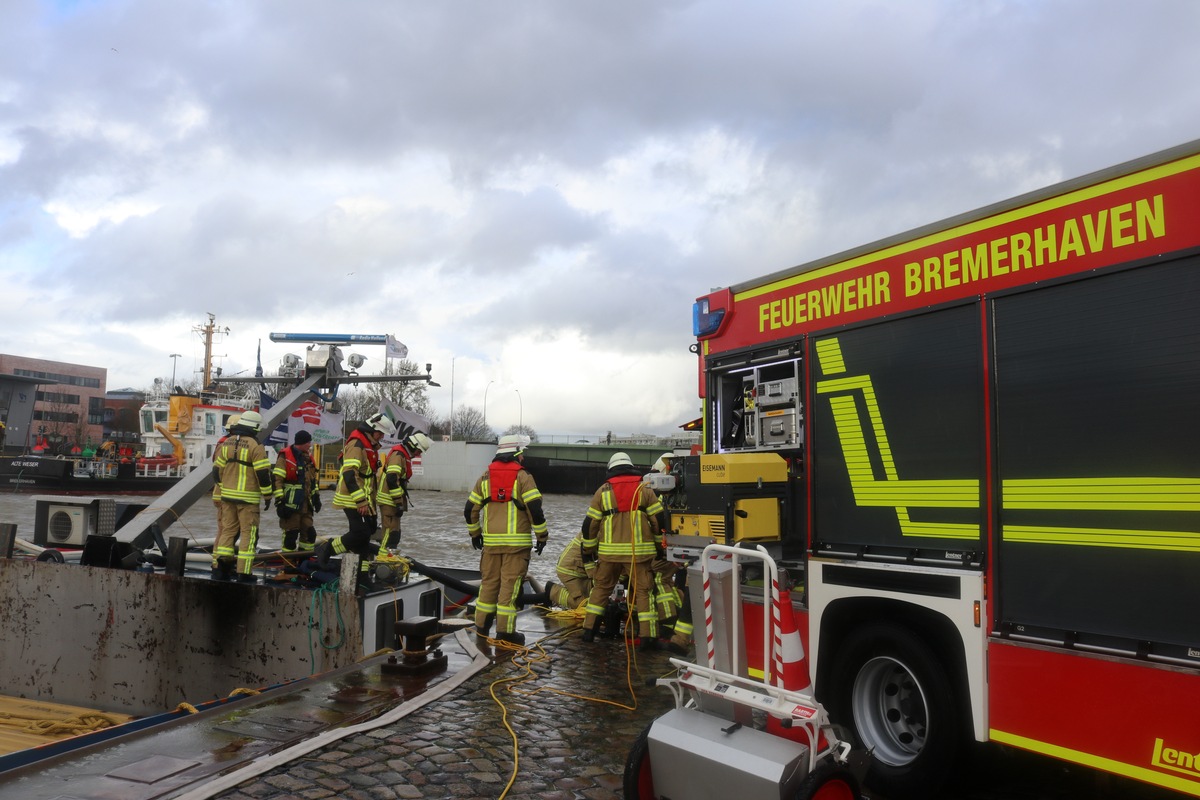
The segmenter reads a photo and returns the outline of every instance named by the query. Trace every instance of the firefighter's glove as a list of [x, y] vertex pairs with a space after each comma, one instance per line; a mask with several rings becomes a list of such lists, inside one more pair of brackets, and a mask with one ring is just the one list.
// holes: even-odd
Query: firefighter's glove
[[471, 537], [471, 544], [474, 549], [482, 551], [484, 547], [482, 536], [477, 537]]
[[585, 563], [593, 563], [597, 561], [597, 553], [593, 550], [583, 549], [581, 555], [582, 561]]
[[541, 539], [536, 542], [535, 547], [535, 552], [537, 555], [541, 555], [547, 544], [547, 539]]
[[660, 559], [666, 559], [666, 550], [664, 546], [660, 543], [656, 542], [655, 547], [656, 552], [656, 556]]
[[320, 513], [322, 506], [321, 499], [319, 493], [314, 493], [311, 498], [311, 502], [314, 513]]
[[272, 496], [265, 496], [264, 499], [264, 504], [263, 509], [266, 510], [270, 508], [272, 500]]
[[281, 504], [276, 503], [276, 510], [277, 516], [281, 519], [285, 518], [289, 513], [288, 509]]

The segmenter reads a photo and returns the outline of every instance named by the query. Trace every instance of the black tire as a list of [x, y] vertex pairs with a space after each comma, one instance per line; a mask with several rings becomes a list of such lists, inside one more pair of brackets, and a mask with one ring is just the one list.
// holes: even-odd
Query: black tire
[[902, 626], [873, 624], [851, 632], [835, 656], [828, 695], [832, 719], [851, 728], [857, 744], [872, 755], [865, 783], [892, 798], [928, 798], [936, 795], [953, 774], [968, 738], [961, 702], [944, 666], [923, 639]]
[[653, 723], [650, 724], [638, 736], [631, 748], [626, 761], [623, 777], [623, 792], [625, 800], [654, 800], [656, 796], [654, 792], [650, 761], [649, 757], [648, 736]]
[[848, 770], [827, 759], [816, 767], [805, 779], [792, 796], [792, 800], [861, 800], [860, 788], [857, 781]]

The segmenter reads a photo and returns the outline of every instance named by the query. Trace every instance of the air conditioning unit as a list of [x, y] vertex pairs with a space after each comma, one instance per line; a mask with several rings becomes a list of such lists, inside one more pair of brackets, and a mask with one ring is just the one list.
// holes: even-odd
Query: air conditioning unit
[[89, 507], [74, 505], [62, 505], [50, 504], [47, 510], [46, 544], [51, 547], [60, 545], [83, 546], [87, 538], [95, 529], [94, 520]]

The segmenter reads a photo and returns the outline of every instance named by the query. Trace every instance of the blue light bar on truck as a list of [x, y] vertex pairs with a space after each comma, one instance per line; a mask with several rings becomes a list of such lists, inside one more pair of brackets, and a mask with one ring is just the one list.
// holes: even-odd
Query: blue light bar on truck
[[693, 332], [696, 337], [706, 336], [717, 332], [725, 314], [725, 308], [710, 312], [708, 297], [695, 302], [693, 308]]

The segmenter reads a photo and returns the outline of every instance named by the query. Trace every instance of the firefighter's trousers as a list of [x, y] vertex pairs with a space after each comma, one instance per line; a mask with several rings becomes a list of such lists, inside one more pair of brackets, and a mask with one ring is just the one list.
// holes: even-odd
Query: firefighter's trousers
[[513, 546], [484, 546], [480, 563], [481, 579], [480, 589], [476, 604], [476, 626], [481, 632], [487, 628], [489, 614], [496, 614], [497, 633], [511, 633], [516, 631], [517, 604], [530, 561], [530, 549]]
[[639, 636], [657, 638], [657, 613], [651, 603], [651, 592], [653, 581], [649, 560], [635, 562], [608, 560], [601, 556], [594, 574], [595, 583], [588, 601], [583, 627], [585, 631], [594, 629], [598, 621], [602, 616], [613, 590], [621, 575], [628, 571], [630, 575], [629, 591], [633, 597], [637, 615]]
[[223, 500], [221, 502], [221, 515], [219, 533], [213, 550], [214, 558], [213, 563], [215, 568], [221, 561], [227, 564], [236, 558], [236, 571], [240, 574], [251, 574], [253, 566], [253, 559], [256, 553], [260, 518], [260, 506], [256, 503], [245, 503]]

